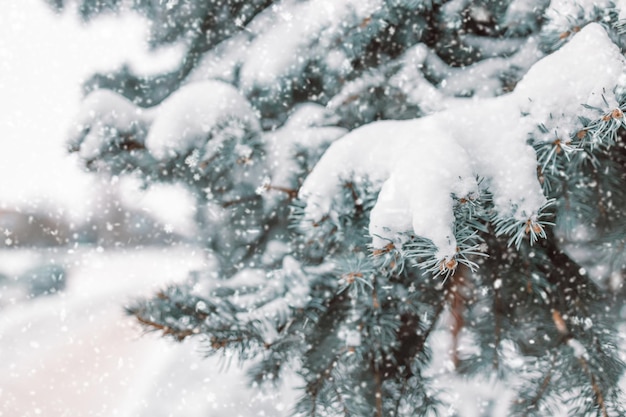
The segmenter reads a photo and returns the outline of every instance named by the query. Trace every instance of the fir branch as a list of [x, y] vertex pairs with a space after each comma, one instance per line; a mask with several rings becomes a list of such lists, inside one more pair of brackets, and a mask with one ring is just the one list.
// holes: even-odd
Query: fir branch
[[405, 394], [407, 387], [407, 383], [403, 383], [402, 385], [401, 383], [400, 391], [395, 402], [394, 411], [393, 416], [399, 416], [399, 411], [401, 403], [405, 395]]
[[353, 182], [349, 181], [344, 184], [344, 186], [350, 190], [350, 193], [354, 203], [355, 211], [355, 213], [358, 217], [358, 215], [362, 215], [364, 210], [363, 204], [363, 200], [358, 195]]
[[380, 310], [380, 304], [376, 287], [377, 287], [376, 282], [376, 277], [374, 276], [372, 280], [372, 306], [374, 310]]
[[269, 190], [281, 192], [286, 194], [290, 200], [293, 200], [297, 198], [298, 194], [298, 190], [286, 187], [273, 185], [271, 184], [264, 184], [262, 186], [264, 190]]
[[[550, 384], [552, 380], [554, 368], [556, 364], [556, 355], [552, 354], [551, 357], [550, 365], [543, 378], [535, 394], [529, 402], [525, 407], [525, 412], [523, 417], [529, 416], [531, 411], [539, 410], [539, 403], [543, 398], [548, 389]], [[518, 399], [514, 402], [519, 404], [523, 404], [526, 402], [522, 399]]]
[[586, 373], [589, 378], [591, 386], [595, 396], [595, 401], [602, 413], [602, 417], [609, 417], [604, 398], [604, 396], [598, 384], [597, 383], [596, 378], [590, 368], [587, 360], [583, 357], [579, 355], [578, 359], [584, 372]]
[[332, 376], [332, 371], [335, 366], [338, 359], [345, 352], [340, 351], [334, 355], [332, 355], [328, 363], [317, 375], [315, 379], [311, 382], [307, 383], [306, 388], [307, 394], [311, 396], [311, 400], [312, 406], [310, 414], [311, 417], [317, 417], [317, 404], [318, 396], [322, 388], [324, 383], [328, 381]]
[[[374, 381], [375, 393], [375, 417], [383, 417], [383, 404], [382, 381], [381, 375], [380, 364], [375, 361], [372, 364]], [[377, 286], [377, 281], [374, 275], [372, 282], [372, 292], [371, 296], [372, 300], [372, 307], [375, 312], [376, 317], [380, 314], [381, 306], [378, 295]]]
[[139, 323], [140, 323], [148, 329], [152, 331], [162, 331], [164, 336], [172, 336], [179, 342], [183, 341], [187, 337], [198, 333], [197, 329], [178, 329], [170, 327], [142, 317], [139, 311], [134, 311], [132, 313]]
[[349, 417], [350, 413], [347, 405], [345, 401], [336, 384], [332, 384], [335, 392], [337, 396], [337, 398], [342, 408], [345, 417]]
[[251, 202], [260, 200], [260, 196], [255, 194], [256, 195], [252, 195], [238, 198], [230, 201], [222, 202], [221, 205], [224, 208], [228, 208], [235, 205], [243, 204]]

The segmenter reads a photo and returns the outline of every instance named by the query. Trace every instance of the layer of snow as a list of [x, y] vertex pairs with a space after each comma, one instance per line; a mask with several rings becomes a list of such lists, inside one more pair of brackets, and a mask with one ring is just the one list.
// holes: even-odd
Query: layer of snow
[[[324, 126], [325, 110], [323, 106], [312, 103], [305, 103], [296, 107], [286, 123], [279, 129], [264, 134], [266, 145], [266, 158], [270, 176], [266, 179], [267, 185], [288, 189], [297, 189], [299, 185], [296, 181], [297, 176], [301, 169], [298, 165], [297, 154], [304, 150], [317, 150], [322, 149], [346, 133], [346, 129], [330, 126]], [[276, 193], [268, 192], [266, 196], [272, 196]], [[269, 209], [274, 208], [270, 205]]]
[[[204, 358], [199, 345], [194, 342], [179, 344], [155, 335], [143, 335], [137, 324], [123, 313], [123, 305], [138, 296], [149, 295], [164, 285], [185, 279], [189, 270], [207, 267], [201, 252], [186, 247], [115, 252], [90, 249], [44, 254], [67, 268], [69, 273], [68, 287], [59, 295], [40, 298], [3, 308], [0, 315], [0, 415], [28, 417], [44, 416], [75, 417], [92, 416], [107, 417], [174, 416], [199, 417], [209, 415], [215, 417], [248, 416], [285, 416], [293, 403], [294, 394], [289, 387], [269, 396], [247, 386], [245, 373], [232, 358]], [[20, 253], [11, 252], [0, 252], [0, 265]], [[290, 379], [294, 387], [302, 382]]]
[[[292, 74], [300, 74], [309, 61], [303, 56], [310, 56], [310, 47], [324, 51], [331, 49], [335, 41], [341, 39], [340, 35], [345, 32], [347, 27], [359, 25], [363, 19], [370, 17], [384, 3], [379, 0], [348, 0], [339, 2], [332, 0], [313, 0], [301, 3], [284, 1], [274, 6], [275, 18], [269, 29], [257, 36], [249, 47], [249, 51], [241, 71], [241, 85], [246, 91], [258, 86], [264, 88], [274, 88], [277, 80]], [[329, 55], [332, 64], [338, 62], [337, 55]], [[252, 25], [250, 30], [254, 31], [256, 26]], [[321, 55], [315, 59], [322, 59]]]
[[107, 89], [100, 89], [92, 92], [84, 99], [80, 111], [74, 121], [74, 131], [70, 133], [69, 143], [72, 148], [78, 150], [80, 157], [87, 160], [96, 159], [110, 145], [109, 141], [113, 139], [119, 134], [132, 131], [134, 126], [147, 126], [151, 121], [151, 112], [140, 108], [119, 94]]
[[175, 92], [156, 109], [155, 120], [146, 139], [146, 148], [158, 159], [164, 159], [186, 154], [194, 149], [203, 147], [212, 131], [224, 123], [234, 119], [241, 122], [243, 126], [251, 130], [260, 130], [260, 124], [257, 116], [245, 98], [232, 86], [226, 83], [212, 80], [187, 84]]
[[307, 215], [317, 222], [331, 211], [332, 198], [341, 192], [342, 180], [366, 178], [370, 181], [383, 184], [376, 204], [371, 213], [370, 232], [374, 238], [374, 247], [383, 247], [390, 241], [394, 241], [397, 232], [414, 230], [416, 234], [432, 240], [446, 255], [456, 247], [451, 227], [453, 220], [451, 190], [463, 196], [476, 189], [476, 183], [471, 171], [469, 154], [432, 118], [425, 118], [414, 121], [385, 121], [371, 124], [354, 131], [332, 145], [306, 180], [301, 189], [301, 196], [307, 200]]
[[[501, 75], [514, 68], [522, 74], [544, 55], [539, 49], [537, 38], [530, 36], [513, 55], [504, 58], [498, 57], [484, 59], [472, 65], [464, 67], [449, 67], [436, 53], [428, 53], [423, 62], [428, 71], [443, 79], [438, 86], [439, 95], [443, 93], [450, 96], [492, 97], [501, 93], [502, 85]], [[505, 41], [505, 46], [510, 47]], [[494, 48], [489, 46], [484, 49]]]
[[543, 30], [555, 30], [559, 32], [564, 32], [568, 30], [572, 30], [574, 26], [582, 21], [591, 21], [597, 15], [596, 11], [601, 11], [610, 7], [615, 3], [613, 0], [551, 0], [545, 14], [548, 21]]
[[[580, 127], [578, 116], [586, 116], [587, 110], [580, 105], [584, 103], [591, 106], [604, 107], [604, 99], [614, 106], [618, 106], [611, 93], [618, 84], [620, 76], [624, 73], [626, 62], [618, 47], [611, 42], [604, 29], [599, 24], [589, 24], [563, 47], [537, 63], [532, 67], [518, 84], [514, 92], [520, 101], [522, 111], [529, 114], [527, 121], [535, 125], [548, 122], [551, 117], [556, 137], [567, 138], [575, 134]], [[549, 138], [554, 141], [555, 136]]]
[[618, 16], [619, 20], [626, 20], [626, 0], [613, 0], [613, 4], [614, 3], [617, 10], [619, 10], [619, 14]]
[[550, 4], [550, 0], [512, 0], [508, 6], [503, 21], [505, 25], [509, 28], [515, 29], [518, 26], [529, 24], [524, 20], [531, 19], [535, 19], [539, 12], [545, 9]]
[[369, 227], [374, 247], [383, 247], [389, 242], [398, 243], [398, 233], [411, 231], [420, 236], [431, 240], [439, 249], [438, 258], [454, 257], [456, 249], [451, 194], [462, 197], [475, 190], [477, 177], [485, 178], [484, 184], [493, 192], [495, 206], [500, 216], [523, 221], [534, 217], [546, 201], [536, 175], [537, 160], [533, 150], [526, 142], [538, 123], [545, 122], [549, 115], [564, 112], [573, 119], [582, 112], [582, 103], [597, 104], [603, 91], [610, 91], [616, 84], [626, 65], [619, 51], [599, 25], [591, 23], [560, 50], [535, 64], [512, 94], [492, 99], [475, 99], [428, 117], [410, 121], [386, 121], [373, 123], [355, 130], [332, 145], [302, 186], [299, 196], [307, 201], [306, 216], [317, 222], [327, 215], [333, 215], [333, 197], [339, 194], [344, 180], [366, 178], [381, 185], [381, 191], [371, 214]]
[[429, 54], [428, 47], [421, 43], [408, 49], [401, 58], [401, 69], [389, 79], [389, 84], [403, 92], [407, 95], [408, 101], [418, 105], [421, 111], [427, 114], [442, 110], [446, 107], [445, 103], [446, 99], [445, 95], [425, 78], [423, 72], [424, 63]]

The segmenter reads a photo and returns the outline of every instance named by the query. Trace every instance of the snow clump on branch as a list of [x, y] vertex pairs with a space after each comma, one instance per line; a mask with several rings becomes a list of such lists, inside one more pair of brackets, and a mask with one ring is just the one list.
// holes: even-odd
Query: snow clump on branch
[[453, 196], [464, 197], [484, 186], [493, 196], [494, 206], [499, 218], [511, 218], [521, 222], [534, 220], [547, 201], [537, 178], [537, 157], [528, 142], [538, 126], [555, 116], [560, 122], [560, 130], [570, 134], [584, 109], [583, 104], [596, 105], [604, 93], [611, 90], [625, 71], [625, 60], [599, 24], [589, 24], [559, 50], [536, 63], [510, 94], [489, 99], [469, 99], [464, 103], [427, 117], [408, 121], [380, 121], [359, 128], [332, 144], [300, 189], [300, 197], [306, 202], [305, 217], [315, 222], [333, 214], [333, 197], [339, 194], [343, 179], [350, 178], [354, 181], [364, 178], [380, 185], [380, 195], [371, 213], [369, 228], [374, 248], [383, 248], [391, 242], [398, 247], [403, 243], [402, 233], [411, 232], [434, 243], [438, 259], [452, 259], [457, 251]]

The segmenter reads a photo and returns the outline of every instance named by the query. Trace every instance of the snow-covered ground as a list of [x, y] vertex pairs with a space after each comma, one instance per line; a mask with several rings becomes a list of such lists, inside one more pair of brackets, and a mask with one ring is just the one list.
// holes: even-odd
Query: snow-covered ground
[[93, 249], [58, 252], [8, 251], [0, 252], [0, 266], [9, 273], [38, 260], [52, 260], [68, 268], [68, 284], [66, 290], [58, 294], [9, 304], [0, 309], [0, 417], [23, 416], [79, 417], [88, 416], [178, 416], [193, 417], [280, 416], [289, 409], [292, 398], [267, 397], [247, 387], [244, 373], [235, 360], [226, 371], [223, 358], [202, 358], [200, 345], [192, 341], [180, 344], [152, 335], [143, 335], [132, 319], [124, 315], [123, 306], [134, 297], [145, 295], [166, 284], [184, 279], [188, 271], [203, 266], [203, 256], [192, 249], [183, 247], [119, 251], [111, 252]]

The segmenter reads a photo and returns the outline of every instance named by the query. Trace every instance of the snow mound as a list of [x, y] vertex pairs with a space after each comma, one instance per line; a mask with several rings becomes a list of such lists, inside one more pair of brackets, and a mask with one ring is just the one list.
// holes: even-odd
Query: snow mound
[[88, 160], [95, 159], [101, 155], [103, 151], [110, 147], [114, 141], [122, 136], [133, 136], [133, 140], [139, 141], [143, 139], [141, 135], [133, 134], [145, 129], [151, 122], [151, 113], [137, 106], [121, 95], [109, 90], [102, 89], [91, 92], [85, 99], [79, 113], [75, 119], [74, 124], [75, 131], [71, 133], [68, 144], [71, 150], [78, 151], [81, 158]]
[[[326, 126], [326, 111], [324, 107], [318, 104], [310, 103], [304, 103], [297, 106], [289, 118], [283, 126], [275, 131], [268, 132], [263, 136], [266, 148], [266, 161], [269, 168], [267, 181], [273, 188], [286, 189], [298, 189], [298, 173], [302, 168], [298, 161], [298, 154], [304, 153], [308, 154], [311, 160], [315, 160], [328, 145], [340, 137], [346, 134], [346, 129], [333, 126]], [[273, 204], [269, 204], [267, 209], [275, 209], [275, 204], [280, 204], [280, 198]], [[271, 197], [273, 193], [264, 193]]]
[[598, 16], [598, 12], [613, 7], [616, 2], [612, 0], [551, 0], [549, 6], [546, 11], [546, 17], [548, 21], [544, 29], [546, 31], [553, 31], [558, 33], [562, 33], [570, 30], [580, 22], [585, 22], [592, 21]]
[[146, 140], [146, 146], [155, 158], [161, 160], [187, 154], [194, 149], [202, 148], [210, 137], [225, 124], [236, 122], [243, 130], [260, 131], [260, 126], [258, 117], [246, 99], [231, 85], [220, 81], [211, 80], [187, 84], [165, 101], [158, 107], [155, 119]]
[[[252, 91], [255, 87], [266, 88], [275, 88], [277, 79], [302, 72], [308, 63], [303, 57], [309, 55], [311, 47], [321, 52], [330, 50], [336, 41], [341, 39], [341, 35], [355, 22], [360, 22], [373, 14], [384, 3], [379, 0], [348, 0], [340, 2], [333, 0], [314, 0], [288, 6], [293, 13], [287, 12], [287, 8], [281, 4], [277, 5], [275, 18], [270, 29], [256, 37], [249, 47], [249, 52], [241, 71], [241, 84], [244, 91]], [[333, 53], [326, 58], [341, 62], [348, 60], [338, 57]]]
[[552, 114], [565, 113], [575, 119], [583, 110], [582, 104], [594, 104], [601, 99], [601, 94], [615, 86], [626, 67], [619, 51], [599, 25], [591, 23], [559, 51], [537, 62], [511, 94], [495, 98], [469, 100], [464, 104], [424, 118], [407, 121], [385, 121], [372, 123], [355, 130], [332, 144], [302, 186], [299, 196], [307, 203], [305, 217], [317, 222], [332, 213], [333, 197], [340, 193], [342, 182], [350, 178], [354, 181], [365, 178], [382, 186], [377, 201], [371, 213], [369, 229], [375, 248], [381, 248], [390, 242], [399, 245], [399, 233], [412, 231], [417, 235], [431, 240], [438, 248], [438, 258], [450, 258], [455, 255], [457, 246], [454, 234], [453, 196], [464, 197], [478, 189], [477, 178], [484, 178], [482, 184], [493, 193], [495, 207], [500, 217], [523, 221], [534, 218], [546, 201], [537, 178], [537, 162], [535, 152], [526, 142], [534, 128]]
[[370, 222], [370, 232], [375, 247], [383, 247], [390, 241], [396, 240], [396, 233], [412, 230], [419, 235], [432, 240], [435, 245], [447, 253], [456, 246], [451, 228], [453, 219], [451, 191], [463, 196], [478, 187], [470, 169], [470, 156], [433, 117], [409, 121], [386, 121], [374, 123], [355, 130], [331, 145], [301, 188], [300, 196], [307, 201], [306, 216], [317, 222], [330, 212], [334, 196], [341, 193], [342, 181], [351, 177], [355, 180], [365, 179], [382, 185], [377, 202], [371, 213]]
[[[617, 84], [620, 76], [624, 71], [625, 61], [618, 47], [612, 43], [604, 29], [599, 24], [590, 24], [570, 40], [568, 44], [534, 65], [518, 84], [515, 90], [522, 111], [529, 114], [527, 121], [535, 125], [546, 122], [550, 118], [558, 120], [556, 135], [565, 138], [576, 133], [579, 117], [587, 114], [581, 103], [596, 107], [603, 107], [604, 100], [612, 100], [610, 93]], [[619, 105], [613, 100], [613, 107]]]

